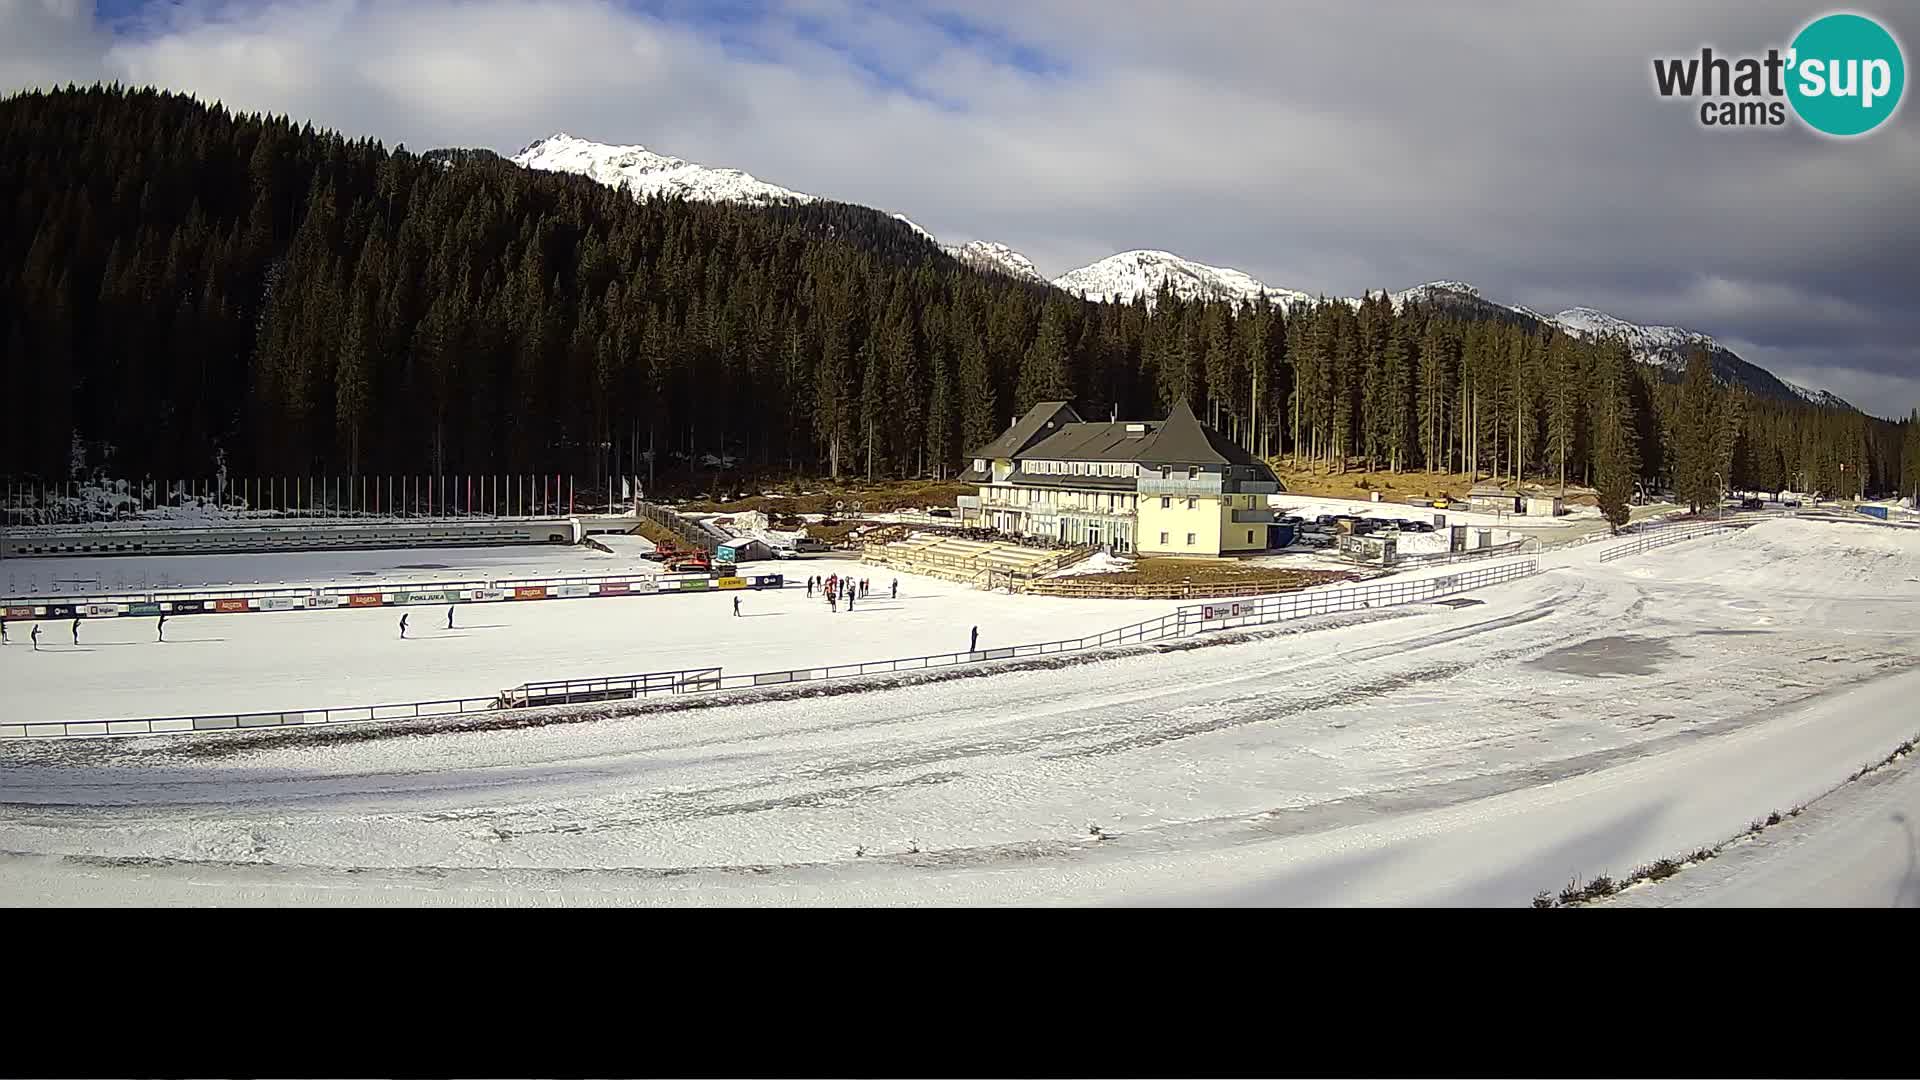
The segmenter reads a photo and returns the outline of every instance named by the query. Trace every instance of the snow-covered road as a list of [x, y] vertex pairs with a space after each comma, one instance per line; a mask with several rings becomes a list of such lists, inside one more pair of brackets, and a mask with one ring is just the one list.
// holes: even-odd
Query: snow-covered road
[[1043, 903], [1525, 904], [1534, 892], [1719, 841], [1770, 810], [1808, 801], [1920, 729], [1920, 542], [1891, 530], [1781, 521], [1600, 566], [1596, 546], [1552, 553], [1548, 573], [1476, 595], [1481, 605], [1382, 612], [1314, 629], [868, 692], [780, 698], [505, 731], [354, 730], [0, 745], [0, 901], [50, 903]]

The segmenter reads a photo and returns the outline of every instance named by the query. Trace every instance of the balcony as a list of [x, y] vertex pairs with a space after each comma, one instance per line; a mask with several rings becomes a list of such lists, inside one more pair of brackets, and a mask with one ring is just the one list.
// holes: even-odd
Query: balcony
[[1270, 509], [1234, 509], [1232, 513], [1232, 523], [1272, 523], [1275, 519], [1275, 512]]
[[1282, 491], [1281, 485], [1274, 481], [1252, 481], [1242, 480], [1232, 484], [1230, 490], [1236, 493], [1245, 494], [1265, 495], [1278, 494]]
[[1157, 472], [1151, 473], [1143, 472], [1138, 479], [1138, 494], [1142, 496], [1216, 497], [1222, 494], [1222, 478], [1219, 474], [1202, 472], [1197, 477], [1189, 478], [1185, 473], [1177, 473], [1163, 479]]

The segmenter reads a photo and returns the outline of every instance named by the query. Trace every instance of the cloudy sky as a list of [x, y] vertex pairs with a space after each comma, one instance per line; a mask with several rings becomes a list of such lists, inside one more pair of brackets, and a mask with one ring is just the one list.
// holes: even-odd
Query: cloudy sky
[[[0, 90], [101, 79], [153, 84], [420, 149], [459, 144], [512, 151], [557, 130], [740, 169], [785, 186], [905, 213], [945, 240], [998, 239], [1029, 255], [1050, 277], [1123, 249], [1150, 247], [1245, 270], [1274, 285], [1343, 295], [1449, 277], [1474, 282], [1491, 298], [1550, 312], [1581, 303], [1633, 320], [1698, 328], [1783, 377], [1832, 390], [1877, 414], [1902, 414], [1920, 404], [1920, 112], [1911, 103], [1868, 138], [1829, 141], [1799, 129], [1703, 130], [1691, 105], [1654, 95], [1650, 59], [1698, 52], [1761, 53], [1828, 8], [1772, 0], [1690, 5], [1669, 0], [1178, 3], [1100, 0], [270, 0], [0, 0]], [[1863, 7], [1901, 38], [1911, 67], [1920, 37], [1920, 4], [1871, 0]]]

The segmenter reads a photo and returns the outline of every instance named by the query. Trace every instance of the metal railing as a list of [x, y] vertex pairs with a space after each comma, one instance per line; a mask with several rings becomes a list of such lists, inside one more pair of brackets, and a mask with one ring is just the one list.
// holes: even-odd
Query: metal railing
[[677, 694], [729, 691], [874, 675], [922, 672], [966, 664], [1037, 657], [1153, 642], [1209, 630], [1228, 629], [1430, 600], [1539, 573], [1537, 558], [1459, 573], [1409, 581], [1383, 581], [1233, 601], [1186, 605], [1168, 614], [1094, 634], [1045, 642], [872, 661], [724, 676], [719, 666], [640, 674], [526, 683], [491, 696], [388, 705], [141, 719], [0, 724], [0, 739], [114, 735], [183, 734], [211, 731], [414, 719], [519, 708], [643, 697], [658, 693]]
[[1752, 521], [1721, 521], [1717, 522], [1672, 524], [1646, 531], [1636, 539], [1604, 550], [1600, 554], [1599, 561], [1604, 563], [1699, 537], [1743, 529], [1751, 525]]

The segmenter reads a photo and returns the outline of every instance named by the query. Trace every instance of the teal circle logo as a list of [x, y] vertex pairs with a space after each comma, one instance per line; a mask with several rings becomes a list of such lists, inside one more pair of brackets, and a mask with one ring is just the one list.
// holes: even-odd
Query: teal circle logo
[[1823, 16], [1804, 27], [1792, 42], [1787, 94], [1796, 113], [1812, 128], [1831, 136], [1856, 136], [1875, 129], [1895, 112], [1904, 90], [1904, 60], [1896, 39], [1876, 21], [1858, 14], [1840, 13]]

